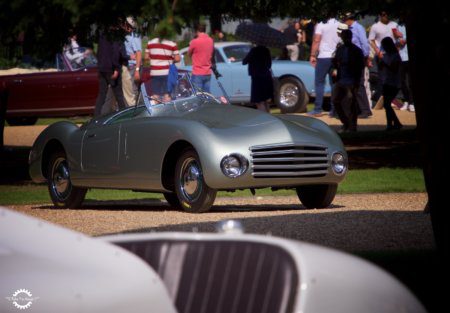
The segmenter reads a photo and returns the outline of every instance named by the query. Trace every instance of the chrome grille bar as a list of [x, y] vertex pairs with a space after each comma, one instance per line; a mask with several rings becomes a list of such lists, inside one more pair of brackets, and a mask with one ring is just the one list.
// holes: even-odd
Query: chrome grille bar
[[318, 177], [325, 176], [328, 172], [330, 164], [327, 147], [312, 144], [290, 143], [285, 143], [281, 144], [263, 145], [250, 147], [252, 175], [256, 178], [266, 178], [275, 177], [279, 178], [300, 177]]
[[275, 150], [271, 151], [255, 152], [251, 153], [252, 156], [261, 156], [270, 155], [289, 154], [295, 153], [308, 154], [314, 154], [327, 155], [326, 151], [308, 150], [291, 149], [289, 150]]
[[253, 165], [252, 169], [304, 169], [319, 168], [323, 168], [327, 169], [328, 165], [327, 163], [323, 164], [287, 164], [283, 165], [283, 164], [278, 165], [274, 164], [266, 165]]
[[297, 172], [296, 171], [290, 172], [263, 172], [253, 173], [254, 178], [260, 178], [281, 177], [301, 177], [310, 176], [312, 177], [323, 176], [327, 174], [327, 170], [320, 170], [322, 171], [317, 171]]
[[328, 158], [326, 157], [287, 157], [281, 158], [283, 157], [279, 157], [277, 158], [263, 158], [257, 159], [253, 158], [254, 163], [276, 162], [293, 162], [312, 161], [323, 161], [327, 162]]

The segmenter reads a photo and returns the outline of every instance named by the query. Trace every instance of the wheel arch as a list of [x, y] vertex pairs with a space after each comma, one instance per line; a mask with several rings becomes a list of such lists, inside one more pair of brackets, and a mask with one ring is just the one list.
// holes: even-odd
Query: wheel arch
[[165, 189], [173, 191], [174, 187], [173, 178], [175, 174], [175, 168], [178, 158], [183, 150], [189, 147], [195, 149], [193, 145], [189, 142], [185, 140], [178, 140], [171, 145], [167, 151], [164, 157], [162, 167], [161, 176], [161, 180], [162, 184]]
[[50, 158], [55, 152], [60, 151], [66, 153], [66, 151], [63, 145], [60, 141], [56, 139], [52, 139], [46, 144], [42, 154], [41, 171], [42, 173], [45, 178], [48, 179], [47, 174], [47, 166], [50, 160]]
[[285, 78], [292, 78], [298, 80], [300, 84], [301, 83], [304, 87], [305, 85], [301, 78], [296, 75], [289, 73], [287, 73], [277, 77], [278, 81], [279, 81]]

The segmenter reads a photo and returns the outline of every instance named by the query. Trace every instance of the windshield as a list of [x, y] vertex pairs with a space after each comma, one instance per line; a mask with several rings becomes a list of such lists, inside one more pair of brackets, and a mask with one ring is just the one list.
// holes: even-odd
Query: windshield
[[216, 95], [202, 90], [193, 84], [189, 72], [178, 72], [177, 79], [170, 94], [162, 95], [158, 95], [152, 87], [152, 78], [146, 81], [141, 84], [141, 95], [139, 98], [139, 104], [145, 104], [149, 113], [152, 116], [164, 114], [165, 115], [172, 115], [170, 113], [190, 111], [201, 106], [206, 103], [228, 104], [229, 102], [226, 96], [221, 93]]
[[251, 45], [232, 45], [234, 46], [229, 46], [223, 47], [223, 50], [228, 60], [230, 60], [233, 62], [242, 62], [242, 61], [251, 49]]
[[63, 49], [63, 53], [59, 56], [57, 58], [58, 69], [63, 70], [76, 70], [82, 68], [91, 67], [95, 67], [97, 64], [97, 60], [92, 49], [83, 47], [77, 47], [73, 48], [65, 46]]

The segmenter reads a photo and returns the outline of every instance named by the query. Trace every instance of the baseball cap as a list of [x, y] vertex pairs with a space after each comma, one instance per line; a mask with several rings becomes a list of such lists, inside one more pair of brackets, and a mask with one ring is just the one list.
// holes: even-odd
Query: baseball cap
[[355, 14], [351, 12], [346, 12], [345, 14], [344, 12], [343, 19], [342, 17], [343, 21], [345, 21], [349, 19], [353, 19], [351, 20], [355, 19]]
[[343, 23], [339, 23], [337, 30], [338, 33], [340, 33], [344, 30], [348, 30], [349, 29], [347, 24]]
[[128, 16], [126, 19], [126, 21], [132, 28], [136, 28], [136, 22], [132, 16]]

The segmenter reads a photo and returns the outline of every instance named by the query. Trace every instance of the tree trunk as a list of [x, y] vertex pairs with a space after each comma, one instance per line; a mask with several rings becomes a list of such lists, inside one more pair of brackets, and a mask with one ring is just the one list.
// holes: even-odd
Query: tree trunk
[[[439, 254], [447, 261], [449, 257], [449, 236], [450, 226], [448, 214], [445, 214], [449, 199], [447, 195], [450, 175], [449, 156], [446, 152], [448, 144], [450, 109], [449, 92], [450, 84], [450, 50], [448, 37], [449, 31], [449, 11], [444, 6], [443, 1], [432, 0], [430, 1], [414, 1], [409, 8], [407, 23], [407, 34], [413, 95], [416, 108], [417, 126], [424, 166], [423, 170], [426, 188], [428, 195], [428, 209], [430, 213], [435, 239]], [[423, 19], [426, 17], [430, 18], [433, 26], [427, 28], [428, 22]]]

